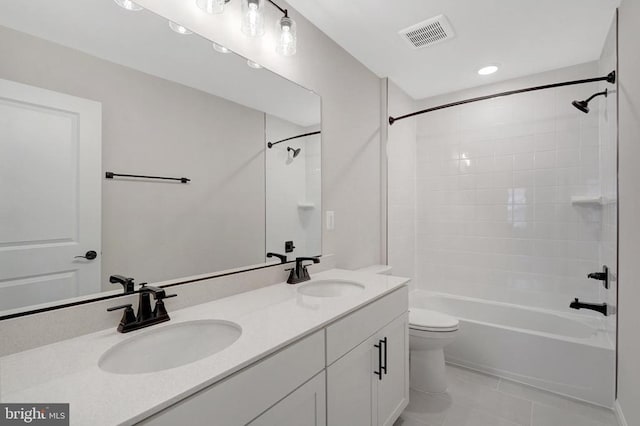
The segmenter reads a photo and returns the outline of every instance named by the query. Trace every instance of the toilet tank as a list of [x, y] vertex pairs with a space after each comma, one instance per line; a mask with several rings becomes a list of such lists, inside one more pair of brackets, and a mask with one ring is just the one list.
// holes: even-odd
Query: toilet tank
[[385, 275], [391, 275], [392, 269], [393, 268], [389, 265], [383, 265], [378, 264], [374, 265], [371, 265], [357, 270], [358, 272], [362, 272], [378, 274]]

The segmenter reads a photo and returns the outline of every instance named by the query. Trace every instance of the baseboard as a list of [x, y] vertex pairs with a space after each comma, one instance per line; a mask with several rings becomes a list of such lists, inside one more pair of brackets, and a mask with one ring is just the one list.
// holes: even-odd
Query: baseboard
[[625, 418], [618, 400], [617, 399], [614, 403], [614, 409], [618, 422], [620, 426], [628, 426], [628, 424]]

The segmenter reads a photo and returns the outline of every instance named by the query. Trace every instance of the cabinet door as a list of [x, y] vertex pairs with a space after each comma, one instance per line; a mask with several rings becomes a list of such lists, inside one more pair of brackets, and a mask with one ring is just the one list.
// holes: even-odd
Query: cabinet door
[[319, 374], [292, 393], [254, 420], [248, 424], [251, 426], [283, 426], [287, 425], [296, 426], [326, 426], [325, 372]]
[[378, 376], [374, 375], [374, 370], [378, 365], [378, 352], [374, 345], [377, 340], [370, 338], [353, 349], [333, 364], [327, 368], [327, 418], [329, 426], [371, 426], [377, 423], [375, 405]]
[[408, 314], [404, 314], [382, 329], [377, 336], [380, 340], [386, 339], [386, 361], [383, 353], [383, 365], [386, 365], [386, 372], [378, 383], [377, 400], [378, 424], [384, 426], [391, 426], [406, 407], [409, 400], [409, 372], [408, 345], [409, 341], [408, 332]]
[[319, 331], [308, 337], [289, 346], [230, 377], [182, 400], [145, 420], [139, 424], [147, 426], [201, 426], [205, 425], [226, 426], [234, 426], [245, 425], [289, 395], [295, 390], [324, 370], [324, 331]]

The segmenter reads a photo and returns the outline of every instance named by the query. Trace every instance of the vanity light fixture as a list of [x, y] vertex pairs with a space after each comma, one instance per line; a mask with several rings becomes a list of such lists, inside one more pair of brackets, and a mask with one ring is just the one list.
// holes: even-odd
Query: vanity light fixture
[[139, 11], [143, 10], [143, 8], [132, 1], [130, 0], [114, 0], [116, 4], [117, 4], [121, 7], [129, 11]]
[[187, 35], [192, 34], [192, 31], [191, 31], [185, 27], [172, 21], [169, 21], [169, 27], [175, 32], [182, 35]]
[[197, 6], [207, 14], [220, 14], [224, 12], [225, 5], [231, 0], [196, 0]]
[[263, 68], [260, 64], [249, 59], [248, 61], [247, 59], [247, 65], [252, 68], [255, 69], [259, 69]]
[[227, 48], [217, 43], [213, 42], [212, 45], [213, 45], [213, 49], [218, 52], [221, 53], [225, 54], [230, 52], [231, 51]]
[[[288, 16], [288, 10], [279, 6], [272, 0], [241, 0], [241, 29], [242, 33], [249, 37], [256, 38], [262, 37], [265, 33], [265, 2], [269, 3], [279, 10], [283, 15], [276, 23], [276, 29], [278, 36], [276, 47], [276, 52], [284, 56], [291, 56], [296, 54], [297, 48], [297, 42], [296, 25], [295, 21]], [[224, 12], [225, 5], [232, 0], [195, 0], [198, 7], [207, 14], [219, 14]]]
[[277, 29], [279, 32], [279, 38], [276, 47], [276, 52], [284, 56], [292, 56], [296, 54], [297, 46], [296, 23], [286, 15], [281, 18], [277, 24]]
[[498, 71], [499, 67], [496, 65], [488, 65], [490, 66], [486, 66], [478, 70], [478, 74], [481, 75], [489, 75], [494, 73]]
[[241, 29], [244, 34], [249, 37], [260, 37], [264, 35], [264, 0], [242, 0], [242, 22]]

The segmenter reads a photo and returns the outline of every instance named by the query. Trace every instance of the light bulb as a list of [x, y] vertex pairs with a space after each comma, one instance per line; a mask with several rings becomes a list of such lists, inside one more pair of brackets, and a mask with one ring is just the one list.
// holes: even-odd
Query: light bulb
[[196, 0], [197, 6], [207, 14], [220, 14], [224, 12], [225, 4], [229, 1], [225, 0]]
[[289, 17], [285, 16], [280, 19], [277, 24], [277, 28], [279, 32], [279, 38], [276, 47], [276, 52], [284, 56], [290, 56], [295, 55], [297, 48], [296, 23]]
[[212, 44], [214, 50], [220, 53], [229, 53], [230, 51], [229, 49], [217, 43], [213, 42]]
[[250, 37], [261, 37], [264, 33], [264, 0], [242, 0], [242, 25], [241, 29], [244, 34]]
[[169, 27], [175, 32], [182, 35], [187, 35], [192, 34], [192, 31], [191, 31], [185, 27], [176, 23], [172, 21], [169, 21]]
[[248, 61], [247, 59], [247, 65], [252, 68], [255, 69], [259, 69], [263, 68], [260, 64], [249, 59]]
[[130, 0], [114, 0], [116, 4], [125, 9], [131, 11], [139, 11], [143, 10], [143, 8], [132, 1]]

